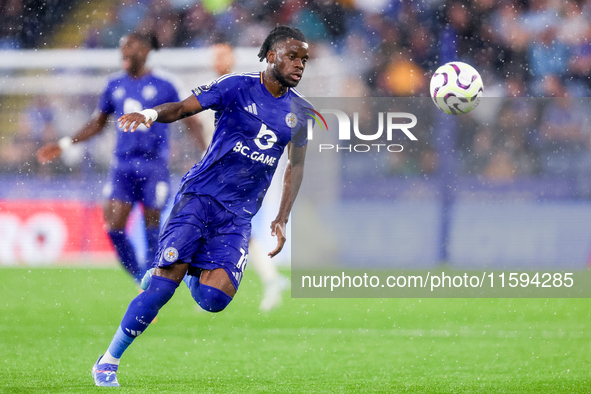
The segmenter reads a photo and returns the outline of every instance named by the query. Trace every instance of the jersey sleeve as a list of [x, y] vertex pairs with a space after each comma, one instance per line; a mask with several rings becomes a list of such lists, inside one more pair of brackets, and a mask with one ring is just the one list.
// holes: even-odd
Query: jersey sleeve
[[100, 97], [98, 105], [98, 110], [103, 113], [107, 114], [111, 114], [115, 112], [115, 106], [113, 102], [112, 92], [112, 88], [111, 84], [108, 84], [103, 91]]
[[292, 109], [295, 113], [298, 120], [296, 126], [292, 130], [292, 136], [291, 141], [294, 146], [299, 147], [303, 147], [307, 145], [308, 141], [308, 122], [311, 121], [311, 127], [314, 128], [316, 116], [314, 108], [310, 102], [300, 97], [294, 97], [292, 100]]
[[307, 131], [305, 128], [302, 128], [292, 136], [292, 141], [291, 141], [294, 146], [299, 148], [302, 147], [306, 146], [308, 144]]
[[204, 85], [193, 89], [193, 93], [197, 98], [202, 108], [217, 111], [222, 109], [230, 103], [236, 95], [241, 86], [242, 78], [238, 75], [233, 75], [225, 75], [208, 85]]

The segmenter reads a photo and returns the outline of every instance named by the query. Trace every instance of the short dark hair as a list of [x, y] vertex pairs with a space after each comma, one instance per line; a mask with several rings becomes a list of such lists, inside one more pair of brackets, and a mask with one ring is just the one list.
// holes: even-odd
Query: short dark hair
[[157, 50], [158, 50], [160, 46], [158, 40], [158, 39], [155, 33], [151, 31], [147, 32], [140, 32], [136, 31], [129, 34], [128, 37], [136, 39], [144, 42], [148, 45], [150, 49]]
[[266, 58], [268, 52], [279, 42], [283, 41], [287, 39], [294, 39], [299, 41], [306, 42], [306, 39], [304, 35], [299, 29], [286, 26], [277, 26], [272, 30], [266, 38], [262, 45], [258, 54], [258, 56], [261, 62]]

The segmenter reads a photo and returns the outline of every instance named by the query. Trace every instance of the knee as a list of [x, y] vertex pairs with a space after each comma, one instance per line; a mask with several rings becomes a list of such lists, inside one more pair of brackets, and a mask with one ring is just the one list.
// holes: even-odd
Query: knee
[[146, 227], [155, 227], [159, 229], [161, 212], [159, 210], [151, 208], [144, 208], [144, 215], [145, 223]]
[[153, 275], [151, 279], [150, 283], [147, 289], [139, 295], [144, 295], [149, 298], [153, 300], [156, 304], [161, 304], [161, 306], [167, 303], [171, 299], [179, 285], [178, 283], [171, 279], [159, 276]]
[[207, 311], [215, 313], [224, 310], [233, 298], [228, 295], [224, 292], [216, 288], [202, 284], [199, 284], [191, 289], [191, 293], [194, 299], [201, 308]]

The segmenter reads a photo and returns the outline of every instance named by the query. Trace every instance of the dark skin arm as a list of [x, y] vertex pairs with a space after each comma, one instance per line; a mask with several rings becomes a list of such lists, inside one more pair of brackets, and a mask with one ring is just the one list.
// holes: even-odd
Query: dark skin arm
[[[193, 95], [180, 102], [162, 104], [154, 108], [158, 113], [157, 123], [171, 123], [186, 118], [204, 110], [195, 96]], [[120, 126], [125, 132], [129, 131], [134, 132], [140, 124], [145, 124], [148, 128], [152, 126], [153, 122], [150, 118], [147, 122], [145, 116], [137, 112], [122, 115], [118, 120]]]
[[277, 247], [267, 255], [271, 257], [276, 256], [284, 247], [286, 240], [286, 227], [291, 209], [299, 191], [302, 182], [304, 170], [304, 163], [306, 151], [306, 147], [293, 147], [290, 141], [288, 148], [289, 160], [286, 167], [283, 178], [283, 184], [279, 210], [277, 216], [271, 224], [271, 236], [277, 236]]
[[[96, 111], [91, 120], [76, 133], [72, 138], [73, 143], [76, 143], [87, 140], [103, 130], [108, 120], [109, 115], [100, 111]], [[60, 156], [62, 152], [61, 148], [59, 147], [57, 143], [49, 143], [41, 147], [37, 152], [37, 156], [38, 160], [41, 164], [45, 164]]]

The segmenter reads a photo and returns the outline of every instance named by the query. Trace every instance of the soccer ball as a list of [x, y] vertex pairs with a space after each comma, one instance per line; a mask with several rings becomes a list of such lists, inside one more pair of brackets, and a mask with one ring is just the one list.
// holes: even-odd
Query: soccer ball
[[438, 68], [431, 78], [430, 87], [430, 94], [436, 106], [447, 114], [456, 115], [468, 113], [476, 107], [480, 101], [483, 93], [483, 82], [478, 72], [471, 66], [462, 62], [450, 62]]

